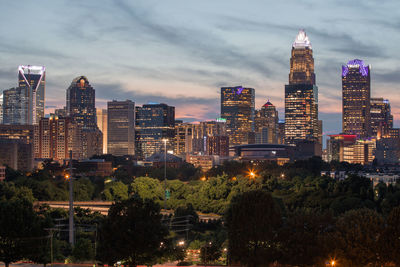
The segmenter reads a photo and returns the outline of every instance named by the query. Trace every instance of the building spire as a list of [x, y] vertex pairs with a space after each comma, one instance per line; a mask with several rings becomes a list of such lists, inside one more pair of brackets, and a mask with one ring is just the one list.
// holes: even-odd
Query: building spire
[[307, 35], [304, 29], [300, 29], [298, 35], [297, 35], [295, 40], [293, 44], [293, 48], [300, 48], [309, 47], [311, 50], [311, 44]]

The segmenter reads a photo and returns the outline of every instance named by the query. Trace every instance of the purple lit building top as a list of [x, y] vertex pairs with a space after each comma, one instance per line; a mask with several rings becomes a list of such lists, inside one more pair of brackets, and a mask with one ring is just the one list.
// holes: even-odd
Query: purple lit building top
[[237, 87], [232, 89], [233, 93], [237, 93], [235, 94], [240, 95], [244, 89], [243, 87]]
[[368, 76], [369, 70], [369, 65], [365, 65], [363, 60], [355, 59], [349, 61], [346, 66], [342, 66], [342, 77], [344, 77], [348, 74], [349, 70], [349, 68], [359, 68], [359, 72], [360, 72], [362, 76]]

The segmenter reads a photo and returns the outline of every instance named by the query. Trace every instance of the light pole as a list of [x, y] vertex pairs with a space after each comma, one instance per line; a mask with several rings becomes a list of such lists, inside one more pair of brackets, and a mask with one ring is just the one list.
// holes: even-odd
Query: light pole
[[166, 212], [167, 196], [167, 189], [166, 172], [166, 149], [167, 139], [163, 138], [165, 139], [162, 139], [164, 143], [164, 209]]
[[69, 243], [72, 245], [70, 246], [74, 246], [74, 217], [73, 196], [73, 184], [72, 165], [72, 150], [70, 150], [70, 160], [69, 165], [70, 171], [69, 175], [66, 176], [67, 179], [69, 179]]

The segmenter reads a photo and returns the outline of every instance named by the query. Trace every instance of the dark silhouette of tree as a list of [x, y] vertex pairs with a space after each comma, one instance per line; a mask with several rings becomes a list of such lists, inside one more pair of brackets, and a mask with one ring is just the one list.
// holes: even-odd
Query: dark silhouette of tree
[[369, 264], [379, 264], [383, 263], [383, 258], [380, 254], [380, 237], [383, 232], [384, 222], [382, 217], [375, 211], [368, 209], [362, 209], [358, 210], [353, 210], [349, 211], [340, 217], [336, 223], [336, 231], [332, 234], [331, 241], [335, 244], [337, 252], [342, 262], [346, 266], [366, 266]]
[[384, 256], [384, 258], [387, 262], [391, 262], [395, 264], [395, 266], [400, 266], [400, 260], [399, 256], [400, 246], [400, 207], [396, 207], [391, 211], [386, 220], [386, 227], [382, 236], [380, 244], [381, 246], [381, 252]]
[[123, 261], [129, 265], [136, 266], [139, 264], [151, 265], [156, 263], [157, 259], [161, 258], [163, 253], [163, 248], [161, 244], [165, 241], [168, 232], [165, 226], [161, 222], [160, 206], [148, 198], [144, 200], [135, 194], [132, 198], [118, 202], [112, 205], [106, 218], [99, 231], [99, 250], [97, 254], [100, 260], [105, 263], [112, 264], [118, 261]]
[[256, 190], [243, 193], [233, 198], [226, 213], [226, 223], [228, 230], [229, 247], [228, 249], [231, 262], [239, 262], [247, 265], [251, 267], [260, 266], [275, 261], [277, 248], [278, 244], [277, 239], [277, 232], [282, 222], [280, 212], [275, 202], [269, 193], [261, 190]]

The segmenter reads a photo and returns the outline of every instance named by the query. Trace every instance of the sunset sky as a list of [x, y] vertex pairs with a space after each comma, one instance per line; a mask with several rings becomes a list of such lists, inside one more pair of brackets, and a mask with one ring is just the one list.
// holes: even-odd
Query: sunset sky
[[316, 78], [319, 91], [319, 113], [324, 122], [324, 133], [336, 133], [341, 131], [341, 66], [351, 59], [358, 58], [371, 65], [372, 97], [384, 97], [390, 100], [397, 127], [400, 117], [400, 52], [400, 12], [397, 1], [319, 1], [315, 0], [269, 1], [264, 0], [256, 1], [215, 0], [193, 1], [176, 0], [110, 1], [72, 0], [60, 1], [49, 0], [45, 1], [2, 1], [0, 12], [0, 91], [17, 85], [17, 65], [44, 65], [47, 71], [46, 98], [47, 111], [65, 105], [65, 92], [74, 77], [85, 74], [96, 91], [97, 108], [104, 108], [107, 101], [131, 99], [138, 105], [149, 102], [163, 102], [176, 107], [176, 117], [188, 121], [214, 119], [220, 115], [220, 87], [240, 85], [256, 88], [256, 109], [269, 100], [278, 107], [280, 118], [284, 119], [284, 86], [288, 81], [290, 50], [299, 29], [304, 28], [311, 41], [314, 53]]

